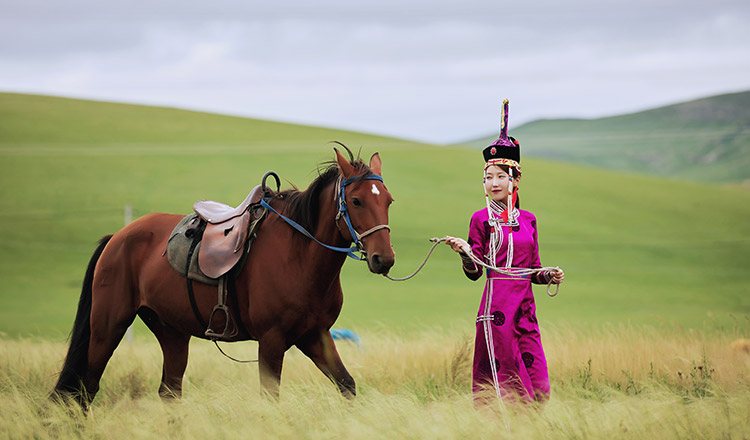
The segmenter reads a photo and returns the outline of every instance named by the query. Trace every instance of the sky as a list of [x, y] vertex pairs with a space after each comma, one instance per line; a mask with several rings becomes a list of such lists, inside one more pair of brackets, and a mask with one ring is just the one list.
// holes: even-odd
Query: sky
[[0, 0], [0, 91], [43, 94], [174, 107], [354, 130], [442, 144], [488, 136], [498, 131], [502, 98], [510, 99], [510, 129], [535, 119], [567, 117], [595, 118], [637, 111], [717, 94], [750, 90], [750, 3], [746, 0], [543, 0], [537, 1], [473, 0], [285, 1], [225, 0], [65, 0]]

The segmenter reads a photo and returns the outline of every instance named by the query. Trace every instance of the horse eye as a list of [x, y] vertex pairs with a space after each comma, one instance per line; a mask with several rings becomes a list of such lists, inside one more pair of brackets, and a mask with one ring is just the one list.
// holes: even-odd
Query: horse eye
[[357, 198], [353, 198], [352, 201], [353, 205], [358, 207], [362, 205], [361, 201]]

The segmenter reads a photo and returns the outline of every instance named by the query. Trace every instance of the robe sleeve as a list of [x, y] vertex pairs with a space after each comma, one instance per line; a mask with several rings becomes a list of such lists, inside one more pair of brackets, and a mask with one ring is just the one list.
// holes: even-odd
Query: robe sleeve
[[[471, 219], [469, 229], [469, 235], [467, 241], [470, 246], [475, 257], [482, 259], [485, 253], [484, 249], [485, 245], [487, 232], [484, 223], [476, 212]], [[472, 280], [476, 280], [480, 278], [482, 274], [481, 267], [474, 266], [475, 271], [468, 270], [465, 264], [464, 267], [464, 272], [467, 277]]]
[[533, 232], [533, 250], [531, 264], [531, 269], [541, 268], [542, 266], [540, 261], [538, 240], [537, 225], [536, 217], [532, 216], [531, 221], [531, 225]]
[[[530, 223], [532, 228], [533, 234], [533, 250], [532, 252], [530, 268], [535, 269], [543, 267], [542, 266], [540, 261], [539, 252], [538, 240], [537, 223], [536, 219], [533, 215]], [[533, 284], [547, 284], [550, 278], [549, 271], [535, 273], [532, 277], [531, 280]]]

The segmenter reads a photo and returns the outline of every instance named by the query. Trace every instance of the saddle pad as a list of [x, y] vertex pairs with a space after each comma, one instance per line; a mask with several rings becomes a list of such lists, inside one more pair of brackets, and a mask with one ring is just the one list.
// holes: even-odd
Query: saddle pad
[[185, 271], [189, 252], [194, 240], [199, 233], [203, 232], [200, 226], [200, 220], [197, 214], [191, 214], [184, 217], [178, 224], [172, 232], [168, 241], [167, 250], [167, 255], [169, 263], [176, 272], [183, 276], [199, 282], [211, 285], [218, 285], [218, 279], [209, 277], [202, 272], [199, 267], [198, 260], [201, 245], [200, 241], [194, 248], [191, 258], [189, 268], [187, 274]]

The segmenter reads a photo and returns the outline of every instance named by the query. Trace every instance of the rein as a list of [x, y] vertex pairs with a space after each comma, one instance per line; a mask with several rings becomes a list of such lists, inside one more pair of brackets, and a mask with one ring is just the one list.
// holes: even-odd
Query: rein
[[[498, 273], [507, 277], [502, 279], [521, 279], [539, 272], [550, 270], [559, 269], [559, 267], [544, 267], [536, 269], [524, 268], [501, 268], [486, 264], [474, 255], [471, 249], [463, 249], [464, 251], [474, 263], [487, 269], [490, 271]], [[414, 277], [423, 269], [434, 250], [439, 244], [447, 240], [448, 236], [441, 238], [431, 238], [430, 241], [434, 243], [430, 249], [422, 264], [418, 267], [416, 271], [409, 275], [401, 278], [394, 278], [385, 273], [384, 276], [392, 281], [405, 281]], [[547, 285], [547, 293], [551, 298], [558, 294], [560, 285], [556, 283], [556, 288], [553, 294], [551, 291], [552, 280]]]
[[[345, 188], [352, 183], [362, 180], [375, 180], [383, 182], [383, 178], [378, 175], [372, 174], [367, 176], [344, 179], [340, 175], [337, 184], [337, 192], [336, 201], [338, 208], [335, 220], [338, 228], [338, 221], [343, 217], [348, 227], [354, 245], [348, 248], [332, 246], [321, 242], [303, 227], [293, 220], [283, 215], [270, 206], [265, 198], [260, 201], [260, 205], [274, 213], [295, 229], [313, 241], [326, 248], [333, 251], [345, 253], [351, 258], [360, 261], [366, 260], [365, 252], [361, 240], [365, 237], [379, 230], [384, 229], [390, 230], [389, 226], [385, 224], [378, 225], [362, 233], [358, 233], [353, 226], [347, 206], [345, 198]], [[356, 255], [357, 251], [362, 255]]]

